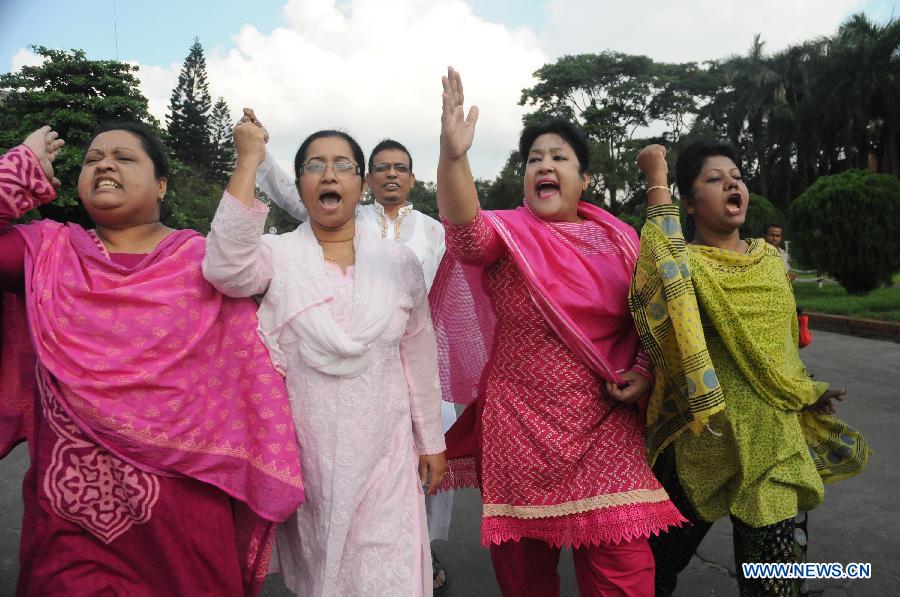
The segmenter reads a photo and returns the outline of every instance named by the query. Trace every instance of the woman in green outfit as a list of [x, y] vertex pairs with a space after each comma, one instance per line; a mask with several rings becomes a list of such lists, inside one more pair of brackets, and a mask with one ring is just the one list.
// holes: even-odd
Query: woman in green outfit
[[806, 551], [805, 512], [824, 500], [824, 483], [848, 477], [860, 472], [870, 452], [860, 434], [831, 416], [845, 392], [810, 378], [799, 358], [794, 298], [778, 251], [760, 239], [741, 240], [738, 230], [745, 218], [749, 195], [741, 176], [739, 155], [733, 144], [704, 140], [687, 147], [678, 158], [676, 178], [683, 205], [696, 230], [695, 239], [687, 245], [681, 231], [678, 206], [672, 205], [664, 147], [649, 145], [639, 155], [637, 164], [648, 180], [648, 211], [629, 303], [641, 338], [656, 367], [656, 385], [646, 413], [649, 457], [673, 501], [693, 524], [672, 530], [651, 541], [656, 561], [656, 595], [671, 595], [679, 572], [684, 568], [714, 521], [728, 514], [732, 519], [738, 584], [742, 596], [778, 596], [799, 594], [798, 580], [744, 578], [740, 564], [747, 562], [801, 562]]

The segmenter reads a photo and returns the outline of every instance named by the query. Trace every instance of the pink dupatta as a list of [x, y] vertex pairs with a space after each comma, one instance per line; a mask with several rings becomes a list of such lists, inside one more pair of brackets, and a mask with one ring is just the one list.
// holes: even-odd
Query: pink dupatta
[[30, 411], [34, 403], [35, 359], [45, 399], [59, 406], [83, 433], [121, 459], [146, 472], [162, 476], [186, 476], [215, 486], [235, 498], [235, 527], [247, 594], [257, 594], [266, 575], [274, 525], [294, 513], [304, 499], [299, 453], [284, 381], [272, 366], [265, 347], [257, 334], [256, 304], [251, 300], [226, 298], [205, 281], [199, 269], [206, 245], [202, 236], [191, 230], [173, 232], [133, 269], [112, 262], [91, 235], [79, 227], [45, 220], [16, 228], [27, 241], [25, 306], [20, 298], [4, 295], [0, 404], [0, 445], [7, 449], [29, 435]]
[[95, 441], [142, 470], [161, 475], [185, 475], [214, 485], [245, 502], [264, 519], [280, 522], [294, 512], [303, 499], [298, 450], [283, 380], [276, 374], [256, 333], [255, 303], [224, 297], [203, 279], [200, 268], [204, 247], [203, 237], [192, 231], [177, 231], [168, 237], [133, 270], [112, 263], [82, 228], [44, 221], [17, 229], [26, 239], [30, 251], [26, 266], [28, 322], [37, 359], [53, 379], [54, 393], [67, 414]]
[[[548, 231], [547, 225], [524, 206], [513, 210], [482, 212], [491, 226], [497, 231], [527, 284], [533, 301], [550, 326], [575, 355], [605, 380], [622, 383], [621, 373], [631, 367], [639, 346], [639, 339], [624, 301], [608, 296], [611, 278], [624, 279], [627, 288], [638, 254], [638, 236], [631, 227], [600, 208], [581, 201], [577, 214], [604, 228], [611, 240], [619, 247], [621, 254], [584, 255], [564, 240]], [[429, 297], [438, 345], [441, 382], [445, 400], [468, 405], [478, 398], [481, 377], [491, 352], [496, 321], [483, 281], [483, 268], [464, 264], [447, 254], [441, 263]]]

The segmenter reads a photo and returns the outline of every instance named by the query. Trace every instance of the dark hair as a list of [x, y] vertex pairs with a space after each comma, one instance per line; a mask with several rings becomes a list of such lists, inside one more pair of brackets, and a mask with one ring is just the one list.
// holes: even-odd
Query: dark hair
[[557, 134], [572, 147], [579, 162], [579, 173], [584, 174], [589, 168], [590, 155], [586, 137], [579, 127], [562, 118], [556, 118], [549, 120], [529, 125], [524, 128], [520, 136], [519, 144], [520, 166], [520, 171], [524, 172], [530, 150], [536, 139], [545, 134], [553, 133]]
[[350, 145], [354, 159], [358, 166], [360, 176], [364, 178], [365, 174], [365, 158], [364, 153], [361, 147], [354, 138], [347, 133], [339, 130], [328, 129], [318, 131], [310, 135], [303, 141], [296, 154], [294, 162], [295, 176], [299, 179], [301, 172], [301, 168], [307, 157], [307, 153], [310, 145], [316, 140], [321, 138], [336, 137], [342, 138]]
[[773, 227], [779, 228], [783, 233], [784, 228], [781, 224], [777, 223], [770, 223], [765, 226], [764, 231], [764, 235], [767, 234], [769, 229]]
[[379, 142], [371, 152], [368, 161], [368, 167], [371, 172], [374, 166], [374, 157], [382, 151], [395, 149], [402, 151], [408, 156], [410, 171], [412, 171], [413, 165], [413, 161], [411, 155], [405, 146], [397, 141], [387, 138]]
[[676, 181], [679, 193], [682, 198], [691, 196], [693, 183], [700, 174], [704, 162], [708, 157], [723, 156], [731, 159], [738, 168], [742, 170], [739, 151], [735, 145], [727, 140], [720, 140], [704, 139], [691, 144], [681, 151], [676, 161]]
[[138, 137], [144, 150], [151, 160], [154, 166], [154, 175], [157, 180], [170, 177], [170, 170], [166, 148], [155, 131], [148, 126], [138, 122], [130, 121], [100, 123], [94, 130], [86, 148], [102, 133], [118, 130], [126, 131]]

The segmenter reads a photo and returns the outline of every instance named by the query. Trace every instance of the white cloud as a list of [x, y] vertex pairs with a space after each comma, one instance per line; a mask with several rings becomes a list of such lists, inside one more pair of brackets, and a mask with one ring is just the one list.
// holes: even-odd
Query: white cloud
[[[437, 161], [441, 103], [441, 76], [451, 64], [463, 73], [467, 102], [477, 103], [481, 112], [471, 156], [475, 176], [494, 178], [517, 142], [523, 111], [517, 104], [522, 89], [534, 83], [530, 74], [547, 61], [535, 35], [526, 29], [511, 30], [503, 25], [478, 18], [464, 0], [354, 0], [338, 3], [333, 0], [290, 0], [284, 8], [285, 25], [266, 35], [248, 24], [233, 37], [234, 47], [227, 50], [213, 49], [206, 57], [212, 99], [224, 95], [236, 119], [243, 106], [252, 106], [270, 132], [270, 150], [285, 168], [291, 167], [295, 150], [306, 135], [322, 128], [343, 127], [356, 137], [367, 153], [383, 137], [395, 138], [410, 148], [419, 178], [434, 181]], [[151, 112], [162, 120], [179, 69], [179, 65], [168, 68], [141, 66], [142, 90], [151, 99]]]
[[172, 91], [176, 85], [181, 68], [180, 64], [172, 64], [167, 67], [140, 64], [134, 61], [129, 61], [130, 64], [138, 66], [140, 71], [136, 75], [140, 81], [140, 90], [148, 100], [149, 112], [160, 121], [161, 125], [165, 128], [165, 118]]
[[[393, 137], [410, 147], [420, 180], [434, 180], [437, 159], [440, 111], [440, 77], [452, 63], [463, 74], [468, 100], [482, 108], [471, 156], [475, 176], [493, 178], [516, 143], [524, 109], [517, 105], [522, 89], [533, 85], [532, 72], [561, 55], [610, 49], [670, 62], [719, 58], [748, 50], [755, 33], [761, 31], [768, 51], [776, 51], [789, 44], [831, 33], [848, 14], [863, 9], [865, 0], [694, 0], [676, 3], [671, 0], [547, 0], [528, 22], [541, 24], [540, 29], [513, 28], [478, 17], [466, 0], [288, 0], [283, 9], [284, 25], [266, 34], [246, 24], [225, 48], [206, 48], [211, 95], [225, 97], [236, 120], [243, 106], [252, 106], [271, 133], [270, 150], [285, 169], [291, 170], [294, 152], [305, 135], [322, 128], [341, 127], [353, 134], [367, 151], [383, 137]], [[149, 98], [151, 112], [162, 121], [181, 65], [141, 66], [141, 89]], [[23, 49], [17, 60], [29, 58]]]
[[549, 23], [541, 34], [542, 45], [552, 57], [566, 54], [591, 53], [607, 50], [646, 55], [658, 61], [672, 62], [701, 61], [745, 53], [750, 48], [755, 33], [761, 33], [767, 51], [777, 51], [791, 44], [832, 33], [846, 16], [865, 7], [866, 0], [696, 0], [675, 2], [671, 0], [548, 0], [544, 6], [549, 16]]
[[36, 54], [28, 48], [20, 48], [12, 57], [10, 61], [11, 67], [9, 72], [16, 72], [24, 66], [38, 66], [44, 62], [44, 58]]

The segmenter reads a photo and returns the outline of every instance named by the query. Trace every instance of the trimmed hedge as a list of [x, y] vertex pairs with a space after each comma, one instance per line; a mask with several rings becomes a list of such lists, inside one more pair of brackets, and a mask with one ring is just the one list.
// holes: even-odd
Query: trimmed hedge
[[820, 178], [792, 203], [789, 210], [789, 224], [793, 243], [813, 266], [826, 272], [836, 279], [851, 294], [866, 293], [891, 280], [892, 274], [900, 269], [900, 180], [892, 176], [856, 170], [849, 170], [840, 174]]
[[778, 224], [784, 227], [784, 215], [765, 197], [761, 195], [750, 193], [745, 222], [740, 229], [741, 238], [762, 238], [766, 232], [765, 227], [770, 224]]

